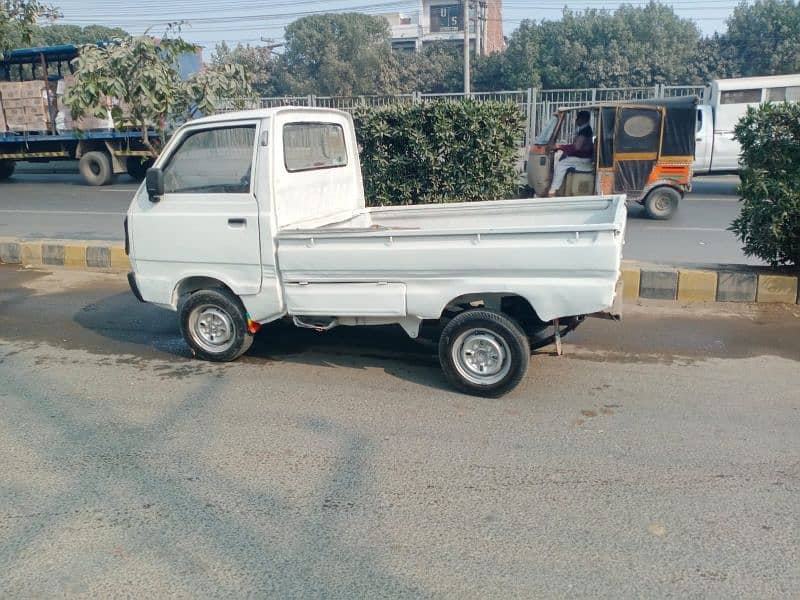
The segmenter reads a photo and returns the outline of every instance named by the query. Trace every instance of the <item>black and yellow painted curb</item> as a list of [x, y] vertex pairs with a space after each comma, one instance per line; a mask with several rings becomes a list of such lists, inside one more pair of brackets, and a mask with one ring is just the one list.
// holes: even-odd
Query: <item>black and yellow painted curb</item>
[[122, 245], [99, 241], [49, 240], [25, 240], [0, 238], [0, 263], [30, 266], [54, 266], [83, 269], [118, 271], [129, 271], [130, 264]]
[[[624, 261], [622, 271], [624, 284], [623, 298], [627, 303], [643, 299], [674, 301], [679, 303], [716, 302], [774, 303], [800, 304], [800, 272], [733, 265], [714, 265], [707, 268], [645, 265]], [[57, 266], [69, 268], [126, 272], [131, 268], [122, 244], [98, 241], [0, 239], [0, 263], [15, 264], [30, 266]]]
[[674, 301], [684, 304], [703, 302], [731, 302], [800, 304], [799, 273], [783, 269], [771, 269], [764, 267], [746, 267], [738, 265], [716, 265], [705, 268], [638, 265], [633, 263], [624, 263], [622, 271], [624, 286], [623, 299], [627, 302], [648, 299]]

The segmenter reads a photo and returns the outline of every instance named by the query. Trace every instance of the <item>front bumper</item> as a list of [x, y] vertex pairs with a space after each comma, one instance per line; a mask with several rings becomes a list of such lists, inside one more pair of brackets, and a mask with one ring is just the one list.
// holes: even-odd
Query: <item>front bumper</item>
[[132, 292], [137, 299], [141, 302], [145, 302], [138, 287], [135, 276], [135, 273], [131, 271], [127, 275], [127, 279]]

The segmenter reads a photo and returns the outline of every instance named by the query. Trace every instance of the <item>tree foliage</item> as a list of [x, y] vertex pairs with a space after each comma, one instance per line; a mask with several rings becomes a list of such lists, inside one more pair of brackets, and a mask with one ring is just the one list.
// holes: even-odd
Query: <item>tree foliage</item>
[[60, 12], [53, 6], [36, 0], [0, 0], [0, 51], [5, 51], [21, 45], [26, 45], [30, 43], [37, 28], [37, 22], [41, 19], [54, 20], [60, 16]]
[[[703, 37], [693, 20], [679, 17], [667, 3], [651, 2], [642, 6], [623, 5], [613, 10], [564, 11], [559, 20], [525, 20], [509, 35], [505, 51], [473, 60], [472, 83], [477, 92], [503, 89], [650, 86], [655, 84], [702, 85], [715, 78], [782, 73], [800, 71], [800, 5], [797, 0], [759, 0], [738, 5], [728, 22], [728, 32]], [[341, 14], [320, 14], [299, 18], [287, 28], [284, 51], [275, 51], [267, 46], [217, 46], [211, 63], [241, 65], [249, 75], [261, 95], [360, 95], [420, 92], [458, 92], [463, 90], [463, 54], [459, 46], [442, 43], [426, 44], [418, 53], [392, 52], [389, 27], [384, 18], [355, 13]]]
[[357, 135], [361, 149], [361, 163], [366, 195], [374, 205], [387, 205], [482, 200], [508, 197], [515, 194], [518, 176], [516, 168], [518, 141], [523, 128], [523, 120], [516, 105], [510, 103], [463, 101], [437, 101], [375, 108], [371, 107], [358, 109], [354, 115]]
[[241, 44], [231, 47], [223, 42], [217, 45], [211, 59], [211, 64], [215, 66], [232, 65], [241, 65], [251, 77], [251, 84], [255, 92], [264, 96], [274, 95], [281, 92], [276, 90], [274, 76], [276, 71], [278, 60], [272, 49], [268, 46], [254, 46]]
[[110, 97], [119, 102], [112, 107], [112, 114], [119, 127], [123, 125], [124, 107], [130, 112], [129, 118], [133, 126], [142, 131], [144, 142], [155, 155], [156, 151], [150, 144], [145, 131], [154, 127], [164, 132], [169, 125], [177, 124], [196, 114], [213, 112], [221, 100], [230, 98], [243, 99], [252, 95], [248, 75], [241, 65], [218, 65], [192, 75], [185, 81], [181, 79], [178, 67], [179, 56], [197, 51], [196, 47], [177, 36], [168, 35], [158, 40], [148, 35], [134, 37], [130, 36], [107, 46], [87, 45], [81, 48], [80, 56], [76, 60], [75, 84], [69, 88], [66, 98], [74, 119], [90, 113], [103, 117]]
[[375, 93], [377, 89], [389, 94], [396, 91], [395, 77], [391, 70], [393, 59], [390, 42], [389, 26], [386, 20], [359, 13], [323, 14], [304, 17], [292, 22], [285, 30], [285, 51], [281, 58], [278, 71], [282, 87], [295, 94], [346, 95], [358, 95]]
[[31, 40], [31, 46], [50, 46], [66, 44], [80, 45], [104, 42], [125, 38], [129, 35], [125, 30], [118, 27], [108, 27], [100, 25], [90, 25], [83, 27], [77, 25], [56, 23], [55, 24], [36, 28], [33, 32]]
[[397, 77], [396, 86], [402, 91], [407, 93], [415, 91], [420, 91], [428, 93], [438, 93], [449, 92], [463, 88], [463, 53], [460, 48], [444, 43], [433, 43], [425, 46], [419, 53], [407, 53], [397, 54], [395, 58], [396, 64], [393, 69]]
[[727, 43], [732, 50], [739, 73], [744, 76], [774, 75], [800, 72], [800, 4], [790, 0], [758, 0], [751, 4], [742, 3], [734, 11], [728, 22]]
[[687, 68], [700, 38], [699, 30], [692, 21], [678, 17], [671, 8], [661, 4], [651, 3], [642, 7], [624, 5], [614, 11], [590, 9], [582, 12], [565, 11], [559, 21], [525, 21], [511, 35], [505, 55], [506, 65], [501, 69], [512, 89], [533, 86], [548, 88], [641, 86], [665, 82], [683, 81], [687, 79]]
[[756, 108], [750, 107], [735, 129], [735, 135], [742, 147], [742, 165], [740, 190], [742, 206], [740, 214], [731, 227], [743, 244], [745, 253], [750, 256], [756, 256], [774, 265], [792, 263], [800, 266], [800, 103], [767, 103]]

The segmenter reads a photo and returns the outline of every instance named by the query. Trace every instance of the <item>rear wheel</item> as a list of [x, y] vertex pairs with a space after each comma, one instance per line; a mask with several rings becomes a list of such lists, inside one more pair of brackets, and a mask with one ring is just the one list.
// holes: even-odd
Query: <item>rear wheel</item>
[[439, 344], [439, 356], [442, 369], [446, 376], [458, 389], [471, 394], [488, 397], [498, 397], [514, 389], [520, 382], [527, 371], [530, 360], [530, 347], [526, 335], [516, 323], [504, 315], [490, 310], [476, 309], [463, 312], [454, 317], [443, 330]]
[[102, 186], [110, 184], [113, 181], [114, 175], [110, 157], [105, 151], [90, 151], [82, 156], [79, 163], [79, 168], [80, 172], [87, 184], [94, 186]]
[[677, 210], [681, 195], [678, 191], [673, 188], [667, 187], [660, 187], [651, 191], [645, 199], [644, 203], [645, 211], [649, 218], [659, 220], [667, 220], [671, 218]]
[[220, 289], [198, 291], [190, 295], [182, 304], [180, 310], [180, 321], [183, 337], [196, 356], [202, 359], [217, 362], [225, 362], [234, 360], [248, 350], [253, 340], [253, 334], [249, 332], [246, 312], [239, 299], [230, 292]]
[[8, 179], [13, 175], [15, 168], [15, 162], [11, 160], [0, 160], [0, 181], [4, 181]]

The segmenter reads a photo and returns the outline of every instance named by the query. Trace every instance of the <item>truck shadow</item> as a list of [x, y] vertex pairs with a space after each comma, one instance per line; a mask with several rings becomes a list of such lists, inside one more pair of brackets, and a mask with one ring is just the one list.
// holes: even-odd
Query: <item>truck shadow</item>
[[[365, 369], [379, 369], [394, 377], [441, 389], [450, 389], [440, 371], [436, 344], [430, 341], [410, 339], [399, 326], [363, 327], [340, 327], [324, 333], [298, 328], [283, 320], [261, 327], [250, 350], [236, 362], [251, 364], [266, 362], [280, 362], [313, 366]], [[127, 352], [144, 359], [163, 360], [165, 355], [195, 362], [189, 349], [181, 337], [176, 314], [153, 306], [139, 303], [127, 292], [103, 298], [84, 306], [74, 314], [73, 321], [83, 329], [93, 334], [87, 338], [72, 336], [72, 345], [97, 354], [121, 354]], [[117, 342], [111, 345], [98, 344], [94, 335]]]

